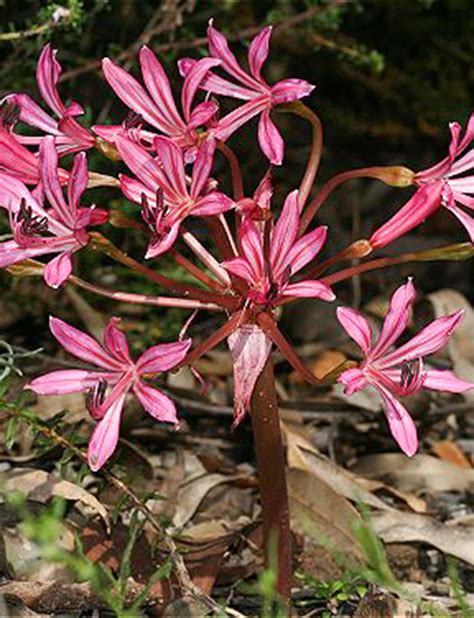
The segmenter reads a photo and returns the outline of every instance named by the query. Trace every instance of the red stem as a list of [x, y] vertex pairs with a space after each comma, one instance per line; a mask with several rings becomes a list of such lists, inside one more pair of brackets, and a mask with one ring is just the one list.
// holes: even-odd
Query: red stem
[[332, 191], [345, 182], [352, 179], [361, 178], [374, 178], [382, 180], [387, 176], [387, 170], [392, 168], [376, 167], [369, 167], [349, 171], [338, 174], [328, 180], [309, 204], [302, 216], [300, 224], [299, 235], [305, 234], [304, 233], [324, 202]]
[[177, 264], [181, 266], [195, 278], [203, 283], [210, 288], [216, 291], [221, 292], [224, 290], [223, 286], [216, 281], [206, 273], [199, 268], [184, 256], [177, 251], [172, 248], [170, 252]]
[[280, 429], [280, 422], [271, 355], [256, 383], [251, 402], [251, 416], [262, 507], [263, 525], [263, 534], [267, 567], [273, 563], [269, 554], [276, 546], [277, 556], [277, 591], [288, 610], [291, 600], [292, 566], [291, 535], [288, 497], [285, 470], [285, 460]]
[[229, 164], [231, 171], [234, 201], [238, 201], [244, 197], [244, 192], [242, 175], [239, 162], [235, 154], [232, 149], [220, 140], [216, 140], [217, 149], [225, 156]]

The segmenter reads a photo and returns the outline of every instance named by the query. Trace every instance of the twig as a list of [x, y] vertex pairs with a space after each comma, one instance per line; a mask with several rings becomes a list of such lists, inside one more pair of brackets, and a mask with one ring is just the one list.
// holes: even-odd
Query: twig
[[[335, 7], [348, 4], [350, 0], [333, 0], [326, 5], [313, 7], [299, 14], [280, 22], [275, 25], [275, 30], [283, 30], [305, 22], [317, 15], [331, 10]], [[207, 37], [200, 37], [187, 41], [176, 41], [159, 45], [154, 48], [155, 53], [162, 53], [172, 51], [178, 51], [186, 49], [193, 49], [206, 45], [208, 40]], [[134, 55], [142, 44], [150, 42], [160, 28], [158, 26], [148, 31], [146, 41], [141, 37], [117, 56], [116, 60], [121, 61], [125, 60]], [[100, 68], [101, 61], [93, 60], [80, 67], [66, 71], [60, 78], [60, 82], [71, 79]], [[236, 41], [253, 36], [261, 30], [261, 25], [242, 30], [235, 34], [231, 34], [227, 37], [229, 41]]]

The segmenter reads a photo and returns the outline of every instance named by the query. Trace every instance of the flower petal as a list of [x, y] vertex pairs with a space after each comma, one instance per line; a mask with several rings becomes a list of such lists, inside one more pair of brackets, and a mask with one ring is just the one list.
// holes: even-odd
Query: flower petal
[[415, 288], [410, 278], [407, 283], [399, 287], [392, 296], [390, 303], [390, 307], [384, 321], [381, 333], [370, 355], [371, 360], [375, 360], [385, 353], [397, 340], [407, 327], [410, 311], [416, 295]]
[[362, 370], [358, 368], [352, 368], [344, 371], [338, 376], [337, 381], [344, 386], [344, 393], [349, 396], [365, 388], [369, 385], [364, 374]]
[[51, 316], [49, 322], [51, 332], [65, 350], [83, 361], [91, 363], [108, 370], [119, 371], [123, 371], [123, 365], [119, 363], [104, 350], [92, 337], [57, 318]]
[[186, 183], [186, 179], [183, 155], [181, 149], [178, 145], [168, 138], [159, 136], [155, 138], [154, 143], [155, 150], [163, 168], [163, 174], [166, 175], [170, 188], [172, 188], [176, 198], [187, 198], [188, 194]]
[[197, 198], [202, 192], [209, 178], [213, 163], [216, 145], [214, 139], [208, 139], [203, 144], [199, 150], [193, 167], [191, 183], [190, 193], [193, 198]]
[[391, 392], [378, 383], [373, 385], [380, 394], [386, 415], [392, 435], [403, 452], [410, 457], [414, 455], [418, 449], [418, 440], [416, 427], [409, 413], [401, 403]]
[[327, 226], [319, 226], [301, 238], [293, 245], [288, 254], [286, 264], [285, 266], [290, 268], [291, 274], [295, 274], [315, 258], [319, 253], [326, 242], [327, 234]]
[[255, 283], [255, 274], [250, 263], [246, 259], [242, 257], [237, 257], [225, 261], [220, 264], [229, 272], [243, 279], [251, 285], [251, 284]]
[[40, 172], [42, 187], [49, 202], [53, 208], [59, 220], [70, 229], [74, 229], [75, 220], [74, 219], [74, 213], [66, 202], [64, 198], [58, 174], [58, 157], [55, 146], [54, 137], [50, 136], [45, 136], [40, 145]]
[[282, 80], [271, 87], [272, 100], [275, 105], [291, 102], [306, 97], [314, 90], [315, 86], [304, 80], [291, 78]]
[[118, 442], [120, 427], [121, 416], [126, 396], [126, 391], [119, 395], [96, 426], [89, 444], [88, 457], [89, 466], [94, 473], [99, 470], [113, 454], [116, 448]]
[[264, 275], [264, 259], [262, 241], [261, 235], [255, 223], [249, 218], [245, 218], [241, 223], [240, 232], [241, 249], [244, 257], [251, 267], [256, 281], [260, 280]]
[[231, 198], [220, 192], [212, 191], [197, 201], [190, 214], [194, 216], [203, 216], [216, 215], [227, 211], [234, 207], [235, 203]]
[[423, 386], [428, 389], [459, 393], [465, 392], [471, 389], [474, 389], [474, 384], [459, 378], [451, 371], [447, 370], [438, 370], [430, 369], [425, 372], [425, 376]]
[[326, 284], [317, 280], [305, 280], [290, 284], [284, 287], [280, 297], [302, 297], [319, 298], [325, 301], [331, 301], [335, 300], [336, 296], [330, 287]]
[[124, 333], [118, 328], [118, 325], [121, 321], [119, 317], [111, 317], [104, 331], [104, 346], [107, 351], [121, 363], [132, 363], [130, 356], [127, 339]]
[[70, 211], [76, 215], [77, 215], [77, 209], [80, 204], [81, 197], [86, 189], [89, 178], [87, 162], [87, 155], [83, 152], [81, 152], [74, 157], [73, 165], [68, 183], [68, 200]]
[[220, 60], [215, 58], [203, 58], [195, 63], [187, 74], [184, 81], [181, 97], [184, 116], [187, 121], [191, 118], [191, 110], [193, 101], [197, 91], [206, 75], [211, 68], [220, 64]]
[[271, 238], [269, 256], [272, 275], [277, 282], [285, 272], [288, 261], [288, 254], [295, 241], [298, 232], [299, 220], [298, 191], [294, 190], [286, 198], [280, 215], [275, 225], [271, 234]]
[[152, 417], [161, 422], [177, 423], [177, 416], [176, 407], [173, 401], [167, 396], [158, 390], [149, 386], [140, 380], [133, 386], [133, 391], [143, 407]]
[[474, 243], [474, 217], [471, 215], [465, 212], [460, 208], [453, 205], [447, 206], [447, 207], [457, 218], [465, 228], [470, 238], [471, 243]]
[[151, 347], [142, 354], [137, 361], [136, 366], [139, 375], [161, 373], [171, 369], [180, 363], [185, 357], [192, 343], [190, 338], [185, 340], [163, 344], [159, 344]]
[[265, 109], [261, 115], [258, 127], [258, 138], [261, 149], [272, 165], [282, 165], [284, 154], [284, 141], [279, 131], [270, 118], [270, 114], [268, 109]]
[[347, 333], [357, 344], [367, 357], [371, 347], [372, 335], [372, 331], [367, 320], [360, 312], [348, 307], [340, 307], [336, 309], [337, 318]]
[[85, 370], [57, 370], [34, 379], [25, 387], [40, 395], [60, 395], [87, 391], [95, 386], [100, 379], [110, 380], [115, 374], [103, 372], [96, 372]]
[[73, 266], [72, 263], [72, 254], [69, 252], [63, 252], [51, 260], [46, 266], [43, 274], [45, 283], [50, 287], [57, 290], [71, 275]]
[[272, 31], [272, 26], [267, 26], [260, 31], [253, 39], [249, 47], [248, 58], [250, 70], [254, 78], [261, 81], [261, 69], [267, 58], [269, 53], [269, 44]]
[[409, 201], [388, 221], [375, 231], [370, 238], [370, 243], [373, 248], [380, 248], [384, 247], [413, 229], [421, 223], [441, 206], [441, 200], [444, 183], [443, 181], [439, 181], [430, 183], [419, 188]]
[[406, 343], [381, 359], [377, 360], [377, 367], [381, 369], [386, 368], [399, 363], [406, 362], [432, 354], [440, 349], [448, 342], [449, 338], [462, 319], [464, 312], [462, 309], [449, 315], [438, 318], [433, 321], [420, 331], [411, 339]]

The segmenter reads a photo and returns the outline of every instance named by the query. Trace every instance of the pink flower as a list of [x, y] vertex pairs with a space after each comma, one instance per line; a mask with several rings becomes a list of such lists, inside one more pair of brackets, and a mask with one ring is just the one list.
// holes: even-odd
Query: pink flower
[[140, 129], [144, 121], [161, 133], [169, 137], [188, 153], [188, 158], [194, 159], [197, 147], [202, 139], [196, 130], [200, 126], [204, 126], [217, 113], [218, 107], [215, 101], [206, 101], [193, 107], [196, 92], [209, 69], [219, 64], [219, 60], [208, 58], [196, 62], [184, 81], [181, 94], [182, 115], [178, 112], [167, 76], [160, 62], [148, 47], [143, 46], [138, 54], [145, 88], [126, 71], [115, 64], [108, 58], [104, 58], [102, 64], [104, 75], [117, 96], [132, 110], [136, 117], [127, 121], [121, 126], [95, 126], [94, 130], [101, 138], [114, 142], [117, 135], [134, 136], [148, 147], [152, 147], [156, 133]]
[[122, 159], [137, 176], [138, 180], [124, 176], [120, 177], [122, 191], [131, 200], [144, 205], [142, 215], [153, 233], [145, 258], [155, 257], [170, 249], [176, 240], [181, 224], [187, 216], [205, 216], [218, 214], [230, 209], [235, 204], [229, 197], [213, 189], [209, 180], [215, 149], [215, 140], [207, 140], [199, 150], [193, 169], [189, 186], [186, 176], [184, 156], [179, 146], [170, 139], [163, 137], [155, 137], [154, 144], [157, 154], [156, 159], [137, 143], [121, 136], [116, 136], [116, 143]]
[[[69, 181], [66, 201], [62, 193], [58, 168], [58, 157], [54, 144], [54, 138], [49, 136], [44, 138], [40, 146], [40, 170], [41, 184], [32, 194], [21, 181], [7, 174], [0, 173], [0, 205], [8, 209], [13, 236], [13, 240], [0, 243], [0, 268], [42, 255], [57, 254], [46, 266], [44, 272], [45, 283], [53, 288], [58, 288], [72, 273], [72, 254], [86, 245], [89, 239], [86, 229], [89, 225], [105, 222], [107, 216], [106, 212], [100, 209], [80, 207], [80, 201], [88, 181], [87, 161], [85, 153], [79, 153], [75, 158]], [[42, 205], [43, 191], [52, 207], [47, 210]]]
[[[59, 154], [63, 155], [88, 149], [94, 146], [95, 138], [73, 118], [84, 113], [83, 109], [75, 100], [66, 106], [62, 101], [57, 90], [57, 86], [61, 72], [61, 67], [56, 58], [56, 51], [48, 43], [41, 52], [37, 67], [36, 78], [39, 90], [43, 99], [58, 120], [48, 114], [28, 95], [20, 93], [9, 94], [2, 101], [18, 108], [17, 120], [40, 130], [46, 134], [55, 137], [55, 144]], [[20, 144], [39, 146], [45, 135], [35, 136], [15, 134]]]
[[337, 380], [344, 385], [346, 394], [350, 395], [369, 386], [374, 387], [379, 393], [392, 434], [401, 449], [409, 456], [414, 455], [418, 447], [417, 431], [415, 425], [408, 412], [398, 399], [399, 396], [411, 395], [423, 388], [459, 393], [474, 388], [474, 384], [459, 379], [449, 370], [423, 369], [423, 357], [432, 354], [444, 346], [463, 316], [462, 310], [434, 320], [407, 342], [394, 350], [390, 349], [407, 327], [410, 310], [415, 297], [415, 289], [410, 279], [406, 284], [398, 288], [392, 297], [389, 311], [386, 316], [380, 336], [375, 344], [372, 343], [372, 332], [367, 320], [356, 310], [348, 308], [338, 308], [337, 315], [339, 321], [348, 334], [358, 345], [366, 357], [359, 367], [344, 371]]
[[166, 395], [149, 385], [144, 379], [148, 376], [170, 370], [183, 360], [191, 344], [191, 339], [182, 341], [154, 346], [145, 351], [135, 362], [131, 359], [126, 338], [117, 326], [120, 320], [112, 317], [104, 331], [103, 346], [87, 334], [54, 317], [50, 317], [50, 330], [65, 350], [81, 360], [97, 366], [99, 370], [64, 370], [54, 371], [33, 380], [28, 387], [36, 393], [42, 395], [58, 395], [77, 392], [89, 392], [87, 406], [93, 418], [98, 421], [90, 442], [88, 453], [89, 465], [93, 471], [98, 471], [112, 455], [116, 448], [119, 435], [121, 416], [127, 394], [131, 390], [146, 411], [158, 421], [173, 423], [177, 422], [175, 405]]
[[290, 279], [313, 259], [321, 250], [326, 240], [327, 230], [326, 226], [321, 226], [297, 240], [299, 222], [298, 191], [293, 191], [286, 199], [278, 221], [271, 229], [268, 244], [268, 252], [264, 248], [264, 236], [250, 216], [243, 219], [240, 229], [240, 238], [241, 256], [222, 262], [223, 267], [246, 282], [249, 287], [247, 294], [248, 300], [258, 305], [278, 305], [287, 297], [311, 297], [331, 301], [336, 297], [328, 285], [316, 280], [306, 280], [290, 283]]
[[[451, 138], [449, 153], [441, 162], [426, 170], [419, 172], [415, 175], [415, 183], [419, 188], [413, 196], [388, 222], [383, 225], [372, 235], [370, 242], [374, 248], [383, 247], [408, 232], [419, 224], [439, 208], [444, 207], [452, 212], [466, 229], [472, 242], [474, 242], [474, 217], [456, 204], [458, 204], [470, 210], [474, 209], [474, 175], [472, 171], [474, 167], [474, 148], [465, 152], [474, 138], [474, 112], [470, 117], [464, 136], [460, 140], [461, 126], [456, 122], [450, 124]], [[459, 176], [471, 171], [471, 175]]]
[[[269, 53], [269, 45], [272, 27], [266, 27], [253, 39], [250, 45], [248, 55], [249, 73], [243, 69], [229, 48], [226, 38], [212, 26], [212, 19], [208, 28], [209, 51], [211, 56], [221, 61], [220, 67], [231, 77], [233, 81], [220, 77], [210, 70], [200, 86], [215, 94], [232, 97], [246, 102], [235, 110], [220, 120], [213, 131], [215, 136], [225, 141], [240, 127], [252, 118], [259, 115], [258, 139], [263, 152], [272, 164], [281, 165], [284, 154], [284, 143], [279, 131], [270, 118], [270, 113], [273, 107], [279, 104], [291, 102], [309, 95], [315, 87], [302, 79], [285, 79], [271, 86], [262, 78], [261, 71]], [[184, 59], [179, 62], [180, 73], [186, 76], [192, 71], [197, 61], [190, 59]]]

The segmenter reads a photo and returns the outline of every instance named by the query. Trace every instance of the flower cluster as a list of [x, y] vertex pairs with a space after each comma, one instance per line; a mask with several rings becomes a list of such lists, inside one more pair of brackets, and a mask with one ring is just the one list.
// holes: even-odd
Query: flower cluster
[[[158, 421], [176, 423], [176, 410], [172, 400], [151, 385], [158, 374], [193, 361], [226, 340], [234, 363], [234, 425], [241, 421], [249, 409], [257, 381], [275, 345], [287, 361], [310, 382], [318, 383], [279, 328], [277, 307], [304, 297], [331, 303], [337, 297], [325, 272], [341, 261], [366, 256], [410, 231], [441, 207], [447, 208], [461, 221], [474, 243], [474, 221], [469, 212], [474, 206], [474, 150], [469, 147], [474, 136], [474, 114], [461, 138], [461, 126], [453, 122], [448, 156], [428, 170], [416, 173], [404, 168], [373, 168], [368, 175], [398, 186], [394, 179], [402, 176], [417, 189], [403, 208], [365, 240], [320, 261], [330, 229], [319, 224], [306, 231], [313, 214], [337, 182], [329, 181], [312, 203], [305, 205], [319, 164], [320, 148], [314, 147], [300, 188], [290, 191], [276, 216], [272, 201], [271, 169], [284, 163], [285, 142], [272, 113], [279, 107], [297, 114], [315, 87], [302, 79], [285, 79], [270, 85], [262, 74], [270, 50], [271, 27], [264, 28], [249, 44], [246, 68], [238, 61], [224, 36], [211, 22], [208, 29], [208, 56], [200, 59], [184, 58], [177, 63], [182, 82], [178, 106], [163, 66], [149, 47], [139, 50], [141, 81], [107, 57], [101, 62], [104, 78], [125, 107], [122, 123], [85, 127], [77, 120], [84, 110], [77, 101], [64, 102], [58, 89], [61, 67], [49, 43], [40, 54], [36, 74], [38, 89], [48, 112], [26, 93], [9, 93], [0, 103], [0, 205], [7, 212], [12, 238], [0, 243], [0, 267], [8, 267], [31, 258], [52, 256], [40, 265], [46, 284], [55, 290], [68, 281], [108, 298], [151, 305], [220, 311], [226, 318], [210, 337], [191, 349], [191, 339], [152, 346], [134, 362], [117, 318], [112, 318], [104, 331], [103, 344], [57, 318], [50, 318], [51, 333], [71, 355], [99, 369], [56, 371], [33, 380], [28, 386], [38, 394], [87, 393], [86, 407], [97, 424], [89, 446], [90, 467], [96, 471], [112, 456], [118, 441], [121, 415], [128, 393], [133, 393], [145, 410]], [[462, 317], [460, 312], [437, 320], [396, 349], [391, 349], [407, 326], [409, 309], [415, 297], [411, 280], [396, 291], [377, 343], [373, 343], [370, 325], [360, 313], [346, 307], [336, 310], [340, 323], [366, 356], [361, 365], [340, 371], [339, 379], [349, 394], [372, 386], [379, 393], [392, 433], [402, 449], [410, 456], [417, 450], [416, 427], [399, 398], [425, 388], [460, 393], [474, 386], [447, 372], [424, 367], [423, 358], [442, 347]], [[167, 289], [171, 296], [149, 296], [106, 289], [73, 276], [73, 255], [93, 241], [95, 248]], [[143, 256], [159, 265], [166, 252], [200, 282], [199, 286], [172, 280], [127, 255], [90, 227], [116, 221], [143, 231]], [[230, 146], [232, 136], [249, 121], [258, 118], [258, 144], [270, 166], [252, 197], [247, 197], [238, 161]], [[134, 221], [83, 202], [85, 189], [101, 185], [113, 187], [137, 207]], [[127, 167], [128, 172], [111, 177], [89, 171], [86, 152], [92, 148]], [[233, 195], [227, 195], [214, 175], [217, 152], [226, 157], [232, 176]], [[192, 233], [189, 218], [200, 218], [208, 233], [201, 238]], [[201, 267], [180, 252], [184, 244]], [[72, 166], [65, 156], [73, 154]], [[308, 109], [305, 118], [315, 118]]]

